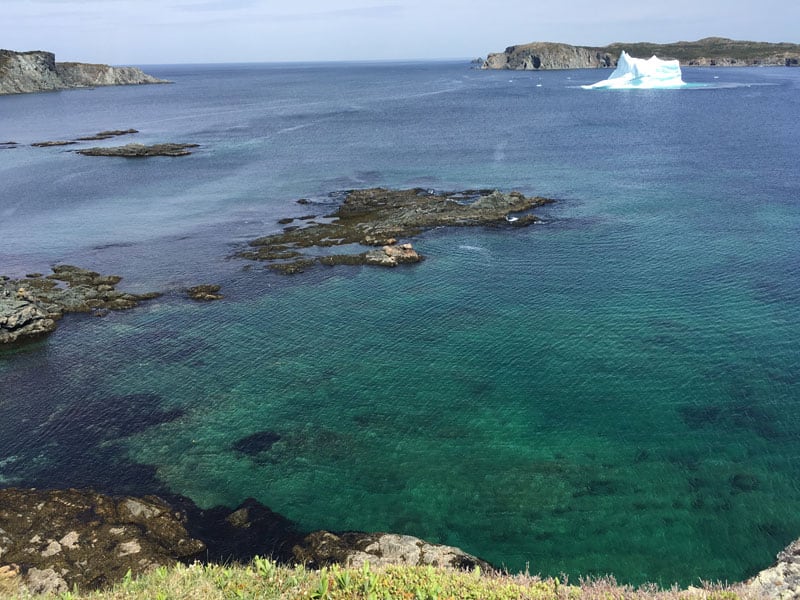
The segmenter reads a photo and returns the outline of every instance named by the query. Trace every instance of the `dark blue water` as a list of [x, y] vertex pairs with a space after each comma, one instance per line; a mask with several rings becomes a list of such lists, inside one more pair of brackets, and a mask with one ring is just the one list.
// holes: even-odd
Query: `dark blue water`
[[[740, 579], [768, 565], [777, 551], [800, 534], [800, 393], [800, 184], [798, 180], [800, 71], [789, 69], [686, 69], [683, 79], [698, 85], [686, 90], [588, 91], [578, 87], [599, 79], [597, 71], [526, 73], [474, 71], [454, 62], [393, 64], [168, 66], [147, 69], [176, 84], [0, 98], [0, 139], [28, 143], [135, 126], [139, 142], [200, 142], [191, 158], [130, 161], [83, 157], [60, 148], [0, 150], [0, 270], [15, 276], [64, 261], [122, 275], [129, 290], [164, 289], [168, 295], [141, 308], [101, 318], [69, 316], [48, 340], [0, 355], [0, 480], [3, 485], [90, 485], [110, 491], [182, 493], [204, 506], [237, 503], [251, 495], [308, 528], [391, 530], [460, 546], [497, 564], [549, 574], [614, 574], [623, 582]], [[335, 268], [288, 279], [231, 256], [247, 240], [279, 229], [277, 218], [312, 213], [331, 191], [377, 185], [444, 189], [495, 187], [554, 197], [558, 202], [540, 212], [546, 223], [528, 228], [435, 230], [414, 242], [428, 260], [405, 269]], [[226, 300], [198, 306], [181, 298], [180, 288], [203, 281], [223, 284]], [[236, 444], [260, 432], [261, 447]]]

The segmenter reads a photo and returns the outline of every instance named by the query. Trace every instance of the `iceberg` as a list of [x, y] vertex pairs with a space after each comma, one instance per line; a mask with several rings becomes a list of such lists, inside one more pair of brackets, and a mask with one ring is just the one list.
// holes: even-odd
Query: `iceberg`
[[649, 59], [643, 59], [635, 58], [622, 51], [616, 68], [608, 79], [589, 85], [582, 85], [582, 89], [672, 89], [687, 86], [683, 80], [679, 60], [661, 60], [654, 55]]

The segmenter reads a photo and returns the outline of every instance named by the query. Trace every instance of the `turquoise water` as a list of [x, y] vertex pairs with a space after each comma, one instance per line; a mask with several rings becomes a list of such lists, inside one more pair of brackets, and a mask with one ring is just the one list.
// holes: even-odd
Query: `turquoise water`
[[[610, 93], [580, 90], [597, 72], [512, 74], [475, 72], [455, 64], [386, 65], [162, 67], [154, 71], [177, 81], [175, 86], [105, 90], [14, 99], [0, 138], [52, 137], [134, 125], [146, 136], [202, 142], [201, 152], [183, 162], [95, 163], [63, 152], [5, 151], [5, 214], [0, 246], [11, 272], [61, 260], [121, 273], [133, 289], [167, 289], [168, 295], [133, 311], [98, 318], [69, 317], [49, 340], [0, 355], [0, 480], [6, 485], [90, 485], [112, 491], [168, 491], [187, 495], [205, 507], [255, 497], [306, 528], [390, 530], [456, 545], [512, 570], [577, 575], [612, 573], [627, 582], [741, 579], [768, 565], [777, 551], [799, 535], [800, 268], [796, 113], [800, 75], [792, 69], [687, 70], [685, 79], [710, 86], [688, 90]], [[421, 185], [443, 189], [494, 186], [557, 197], [559, 202], [540, 211], [545, 223], [525, 229], [437, 229], [414, 242], [428, 260], [405, 269], [325, 268], [290, 279], [228, 257], [243, 240], [276, 229], [276, 218], [310, 211], [293, 203], [300, 196], [324, 203], [326, 192], [370, 185]], [[211, 279], [224, 285], [225, 301], [199, 305], [180, 299], [179, 287]], [[32, 123], [30, 112], [55, 103], [74, 118]], [[24, 185], [44, 165], [55, 177], [35, 190]], [[236, 449], [237, 440], [268, 431], [260, 448]], [[111, 97], [119, 106], [111, 124], [101, 108]], [[46, 237], [21, 228], [24, 217], [42, 225]]]

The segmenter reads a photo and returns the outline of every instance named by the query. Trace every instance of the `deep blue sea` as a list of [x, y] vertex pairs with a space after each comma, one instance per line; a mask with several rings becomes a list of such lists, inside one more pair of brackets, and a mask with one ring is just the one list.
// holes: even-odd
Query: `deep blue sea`
[[[705, 580], [739, 580], [772, 563], [775, 554], [800, 532], [800, 68], [684, 69], [689, 90], [587, 91], [578, 86], [601, 79], [598, 71], [480, 72], [461, 62], [154, 66], [145, 69], [175, 84], [0, 97], [0, 139], [21, 145], [0, 151], [0, 273], [18, 276], [64, 262], [124, 276], [121, 288], [167, 294], [134, 310], [98, 317], [69, 315], [48, 339], [0, 353], [0, 486], [86, 486], [117, 493], [168, 492], [187, 495], [202, 506], [233, 505], [252, 496], [308, 529], [394, 531], [458, 546], [508, 569], [572, 577], [612, 573], [622, 582], [693, 583]], [[330, 210], [330, 192], [371, 186], [517, 190], [558, 199], [539, 213], [545, 223], [525, 228], [468, 228], [432, 230], [413, 242], [428, 260], [399, 269], [324, 267], [289, 278], [232, 255], [250, 239], [280, 230], [277, 219]], [[192, 157], [135, 160], [83, 157], [63, 148], [32, 148], [29, 144], [131, 127], [141, 132], [127, 141], [200, 143]], [[225, 300], [201, 305], [185, 299], [181, 289], [199, 283], [221, 283]], [[268, 441], [259, 452], [243, 452], [236, 442], [260, 431]]]

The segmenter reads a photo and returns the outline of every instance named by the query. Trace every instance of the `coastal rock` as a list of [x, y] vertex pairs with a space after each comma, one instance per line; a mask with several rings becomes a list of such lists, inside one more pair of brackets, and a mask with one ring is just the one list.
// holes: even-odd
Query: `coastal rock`
[[370, 251], [365, 254], [365, 264], [393, 267], [403, 264], [415, 263], [419, 262], [423, 259], [413, 248], [411, 244], [404, 244], [400, 246], [385, 246], [378, 250], [374, 250]]
[[332, 564], [339, 564], [354, 567], [361, 567], [366, 561], [375, 566], [395, 565], [422, 566], [430, 565], [440, 567], [469, 570], [478, 567], [484, 570], [492, 570], [490, 564], [455, 547], [433, 544], [412, 536], [386, 533], [373, 533], [351, 532], [336, 534], [326, 531], [316, 531], [307, 536], [294, 550], [295, 561], [316, 568]]
[[482, 66], [483, 69], [543, 70], [561, 69], [600, 68], [608, 67], [614, 65], [614, 57], [603, 49], [548, 42], [533, 42], [535, 43], [508, 47], [503, 53], [493, 53], [488, 55]]
[[138, 130], [130, 128], [126, 130], [106, 130], [90, 136], [78, 137], [76, 141], [96, 141], [109, 139], [115, 137], [139, 133]]
[[169, 565], [198, 556], [205, 548], [205, 544], [189, 535], [185, 526], [187, 516], [157, 497], [135, 498], [127, 497], [115, 498], [90, 491], [70, 490], [53, 491], [6, 489], [0, 491], [0, 556], [3, 563], [19, 565], [23, 581], [32, 593], [62, 593], [76, 585], [83, 590], [101, 587], [121, 580], [129, 570], [134, 576], [160, 565]]
[[[56, 327], [56, 321], [40, 305], [25, 299], [21, 299], [17, 290], [13, 293], [4, 287], [0, 295], [0, 343], [10, 343], [22, 338], [36, 337], [52, 332]], [[4, 296], [7, 291], [10, 296]]]
[[760, 598], [779, 599], [784, 600], [800, 598], [800, 539], [793, 542], [777, 555], [777, 561], [775, 565], [762, 571], [746, 583], [746, 587]]
[[36, 142], [31, 144], [32, 147], [54, 147], [70, 145], [76, 144], [78, 142], [66, 140], [57, 140], [55, 141], [50, 141]]
[[218, 293], [221, 289], [221, 285], [203, 284], [188, 288], [187, 293], [190, 299], [201, 301], [209, 301], [222, 299], [224, 296]]
[[[121, 310], [135, 307], [142, 301], [158, 297], [158, 293], [132, 294], [115, 290], [122, 277], [105, 275], [70, 265], [61, 265], [53, 268], [53, 273], [44, 279], [39, 273], [19, 280], [0, 280], [0, 345], [49, 333], [56, 328], [56, 321], [68, 312], [94, 312], [98, 314], [108, 310]], [[59, 282], [65, 283], [66, 287], [60, 286]]]
[[507, 47], [504, 52], [489, 54], [482, 65], [483, 69], [541, 70], [557, 69], [604, 68], [617, 66], [617, 58], [623, 50], [635, 56], [646, 57], [656, 55], [663, 59], [676, 59], [684, 66], [797, 66], [800, 62], [800, 44], [740, 41], [717, 37], [710, 37], [692, 42], [679, 42], [670, 44], [636, 43], [615, 43], [601, 47], [576, 46], [549, 42], [537, 42]]
[[28, 93], [100, 86], [169, 83], [146, 74], [136, 67], [114, 67], [99, 64], [69, 63], [56, 63], [54, 53], [41, 51], [23, 52], [16, 52], [8, 50], [0, 50], [0, 95], [9, 94]]
[[[238, 253], [239, 257], [270, 262], [269, 268], [284, 274], [301, 273], [316, 264], [332, 266], [339, 265], [366, 265], [389, 266], [419, 262], [422, 258], [408, 243], [397, 245], [397, 239], [413, 237], [433, 228], [447, 226], [513, 225], [519, 227], [535, 222], [539, 219], [528, 211], [553, 201], [542, 197], [527, 197], [518, 192], [503, 193], [495, 190], [470, 190], [452, 193], [439, 193], [424, 189], [394, 190], [382, 188], [349, 191], [335, 212], [326, 216], [332, 221], [323, 223], [313, 222], [304, 227], [286, 228], [280, 233], [250, 241], [250, 249]], [[318, 257], [309, 254], [308, 249], [347, 245], [382, 248], [346, 254], [327, 254]]]
[[199, 147], [199, 144], [181, 143], [163, 143], [151, 145], [147, 145], [136, 143], [131, 143], [123, 146], [109, 147], [96, 147], [80, 150], [76, 150], [77, 153], [88, 156], [96, 156], [137, 158], [159, 156], [166, 156], [171, 157], [186, 156], [192, 153], [189, 149]]

